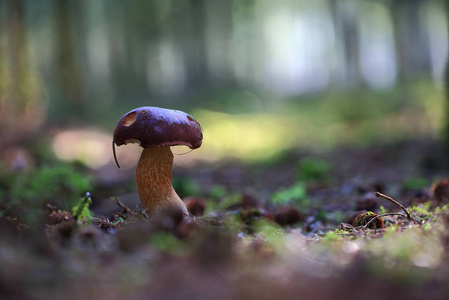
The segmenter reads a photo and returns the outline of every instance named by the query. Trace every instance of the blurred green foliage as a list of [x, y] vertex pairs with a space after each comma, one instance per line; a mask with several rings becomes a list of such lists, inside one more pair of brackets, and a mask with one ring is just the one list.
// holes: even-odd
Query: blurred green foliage
[[429, 186], [429, 182], [427, 179], [420, 177], [412, 177], [410, 178], [405, 178], [402, 183], [402, 189], [408, 191], [415, 191], [423, 189]]
[[321, 237], [321, 242], [322, 240], [325, 244], [329, 243], [332, 243], [340, 241], [343, 241], [343, 237], [341, 234], [342, 232], [338, 229], [333, 230], [327, 231], [325, 235]]
[[10, 175], [6, 168], [0, 162], [0, 201], [4, 201], [7, 195], [7, 191], [8, 191], [12, 183], [13, 177], [11, 176]]
[[69, 165], [59, 165], [54, 167], [46, 166], [33, 170], [28, 173], [18, 174], [11, 187], [11, 203], [16, 204], [20, 204], [41, 203], [46, 202], [58, 204], [66, 208], [72, 207], [76, 202], [79, 196], [91, 189], [91, 185], [87, 176], [79, 172]]
[[213, 199], [219, 199], [225, 196], [227, 192], [227, 191], [226, 187], [219, 185], [214, 185], [211, 189], [209, 193], [209, 197], [210, 197]]
[[280, 250], [284, 247], [285, 239], [285, 230], [277, 224], [267, 219], [259, 219], [254, 222], [254, 229], [257, 234], [264, 238], [267, 242], [276, 247]]
[[279, 205], [283, 205], [292, 204], [301, 208], [307, 207], [310, 203], [306, 196], [307, 196], [306, 185], [302, 182], [297, 182], [292, 186], [288, 188], [280, 190], [274, 193], [272, 197], [272, 202]]
[[310, 202], [307, 196], [307, 183], [326, 182], [330, 180], [331, 176], [330, 172], [331, 168], [330, 164], [326, 161], [310, 157], [305, 157], [299, 161], [297, 175], [297, 182], [287, 188], [281, 189], [274, 193], [271, 199], [273, 203], [280, 205], [294, 205], [300, 208], [305, 208], [310, 206]]
[[384, 206], [380, 206], [379, 209], [379, 214], [382, 215], [388, 213], [388, 211]]
[[241, 200], [241, 196], [235, 194], [233, 195], [228, 195], [228, 191], [227, 191], [226, 187], [219, 185], [214, 185], [210, 190], [206, 199], [206, 214], [212, 211], [215, 211], [221, 209], [225, 209], [231, 205], [237, 203]]
[[[426, 201], [428, 202], [420, 203], [417, 205], [410, 207], [409, 212], [414, 216], [427, 221], [434, 217], [434, 213], [431, 208], [432, 204], [431, 201]], [[438, 208], [438, 211], [441, 212], [441, 208]]]
[[157, 249], [161, 251], [166, 252], [173, 254], [181, 254], [183, 249], [181, 241], [177, 239], [174, 235], [168, 232], [162, 231], [156, 231], [158, 232], [153, 233], [150, 240], [150, 244]]
[[225, 225], [226, 231], [232, 234], [237, 234], [241, 233], [245, 231], [245, 224], [243, 223], [239, 214], [235, 212], [227, 214], [224, 218], [223, 223]]
[[309, 182], [321, 182], [326, 181], [330, 179], [330, 173], [331, 167], [329, 163], [323, 160], [307, 157], [300, 160], [297, 175], [298, 179], [302, 181]]
[[220, 210], [225, 210], [233, 205], [235, 205], [241, 203], [242, 199], [242, 194], [240, 193], [231, 193], [233, 194], [229, 194], [221, 198], [219, 202], [215, 205], [215, 209]]
[[196, 196], [200, 193], [200, 188], [198, 184], [189, 178], [187, 177], [181, 177], [177, 178], [172, 179], [172, 185], [175, 190], [180, 197], [183, 198], [187, 196]]

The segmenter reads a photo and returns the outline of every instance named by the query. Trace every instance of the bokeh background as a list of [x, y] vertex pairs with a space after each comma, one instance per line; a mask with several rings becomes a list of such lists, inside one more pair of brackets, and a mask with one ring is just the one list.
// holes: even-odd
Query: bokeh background
[[[159, 106], [187, 111], [203, 125], [205, 138], [203, 148], [176, 158], [176, 163], [187, 165], [198, 161], [211, 162], [227, 159], [249, 162], [257, 162], [281, 159], [287, 152], [299, 150], [326, 151], [342, 145], [368, 146], [414, 139], [441, 139], [448, 109], [444, 96], [444, 73], [448, 47], [448, 28], [445, 1], [433, 0], [247, 0], [125, 1], [1, 0], [0, 5], [0, 151], [2, 162], [17, 169], [53, 157], [66, 161], [77, 161], [93, 169], [100, 169], [113, 164], [111, 148], [112, 130], [120, 116], [138, 106]], [[131, 168], [138, 158], [139, 148], [131, 146], [117, 149], [124, 168]]]

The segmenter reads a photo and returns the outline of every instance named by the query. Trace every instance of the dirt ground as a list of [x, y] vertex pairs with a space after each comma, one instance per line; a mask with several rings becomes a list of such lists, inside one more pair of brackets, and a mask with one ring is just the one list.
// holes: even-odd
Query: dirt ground
[[[445, 196], [439, 200], [431, 185], [449, 176], [448, 160], [443, 146], [433, 141], [411, 141], [393, 145], [383, 145], [362, 149], [344, 148], [328, 153], [288, 153], [282, 160], [262, 165], [246, 165], [235, 161], [174, 170], [175, 187], [184, 195], [194, 190], [195, 198], [183, 198], [196, 217], [185, 219], [177, 211], [167, 210], [150, 217], [139, 210], [138, 197], [128, 179], [112, 184], [98, 174], [90, 194], [93, 201], [89, 217], [81, 216], [54, 203], [37, 208], [43, 212], [29, 222], [23, 215], [33, 213], [19, 205], [14, 209], [4, 208], [0, 221], [0, 299], [7, 299], [314, 299], [446, 299], [449, 295], [449, 266], [447, 262], [449, 214]], [[354, 217], [366, 211], [403, 214], [384, 216], [384, 229], [352, 225]], [[300, 162], [311, 157], [315, 162], [326, 162], [328, 167], [318, 172], [300, 175]], [[374, 196], [376, 191], [389, 195], [408, 208], [411, 218], [407, 218], [399, 207], [384, 199]]]

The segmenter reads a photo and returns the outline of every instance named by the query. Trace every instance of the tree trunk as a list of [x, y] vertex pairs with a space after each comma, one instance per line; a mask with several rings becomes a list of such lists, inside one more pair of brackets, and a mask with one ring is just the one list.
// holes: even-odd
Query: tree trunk
[[343, 69], [343, 76], [340, 77], [338, 83], [342, 85], [346, 88], [352, 88], [360, 86], [361, 80], [359, 58], [360, 55], [359, 42], [360, 37], [359, 32], [359, 25], [358, 21], [359, 7], [357, 1], [350, 1], [332, 0], [330, 3], [331, 10], [337, 38], [339, 40], [338, 45], [342, 50], [342, 55], [341, 59], [345, 62], [341, 66]]
[[428, 70], [429, 70], [430, 66], [428, 42], [428, 37], [419, 21], [419, 11], [423, 0], [393, 0], [391, 4], [391, 9], [393, 14], [397, 62], [398, 66], [398, 73], [399, 83], [403, 83], [410, 75], [419, 74]]
[[0, 150], [4, 144], [13, 143], [25, 138], [26, 134], [34, 131], [42, 121], [44, 117], [46, 109], [43, 96], [42, 84], [28, 53], [28, 42], [26, 32], [26, 22], [24, 4], [24, 0], [10, 0], [0, 4], [1, 15], [6, 21], [1, 22], [0, 34], [5, 36], [7, 40], [7, 47], [2, 48], [0, 52], [0, 125], [2, 129], [2, 138], [0, 142]]
[[58, 84], [58, 88], [60, 91], [60, 96], [69, 102], [69, 108], [74, 110], [79, 113], [81, 112], [82, 108], [81, 98], [82, 92], [81, 76], [78, 62], [75, 56], [76, 48], [72, 16], [73, 16], [72, 2], [64, 0], [56, 0], [54, 12], [55, 12], [56, 40], [57, 41], [56, 50], [55, 80]]
[[[449, 151], [449, 54], [448, 56], [448, 61], [446, 62], [445, 75], [445, 79], [444, 77], [445, 82], [446, 102], [446, 118], [445, 122], [446, 122], [444, 130], [444, 139], [447, 150]], [[449, 0], [445, 0], [445, 9], [447, 18], [449, 19]], [[449, 27], [448, 30], [449, 32]]]

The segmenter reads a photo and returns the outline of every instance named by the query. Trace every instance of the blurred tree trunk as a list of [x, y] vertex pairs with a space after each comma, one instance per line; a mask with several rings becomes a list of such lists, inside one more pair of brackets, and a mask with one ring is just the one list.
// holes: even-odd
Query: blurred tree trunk
[[29, 99], [24, 93], [26, 93], [26, 87], [22, 87], [22, 83], [26, 80], [29, 62], [27, 57], [28, 47], [25, 35], [25, 24], [23, 6], [22, 0], [10, 0], [9, 3], [9, 46], [9, 51], [11, 56], [10, 65], [11, 74], [14, 79], [11, 83], [10, 96], [15, 99], [16, 104], [23, 107]]
[[126, 13], [124, 9], [124, 2], [112, 1], [106, 6], [105, 6], [107, 18], [107, 33], [111, 52], [109, 61], [111, 73], [111, 78], [113, 94], [119, 100], [124, 94], [124, 85], [127, 81], [128, 75], [128, 69], [126, 68], [127, 62], [127, 58], [125, 46], [126, 45], [125, 41], [127, 28], [125, 27], [124, 16]]
[[209, 84], [215, 87], [231, 87], [235, 85], [232, 67], [233, 66], [231, 56], [232, 51], [231, 46], [233, 27], [233, 21], [232, 23], [233, 14], [232, 10], [233, 2], [226, 0], [218, 0], [214, 1], [206, 1], [206, 19], [207, 21], [205, 37], [206, 41], [204, 46], [207, 57], [208, 64]]
[[232, 43], [234, 56], [232, 59], [232, 69], [233, 75], [237, 82], [244, 83], [244, 85], [263, 85], [265, 82], [265, 65], [264, 61], [268, 55], [263, 35], [261, 34], [252, 34], [259, 32], [261, 26], [263, 26], [263, 17], [258, 17], [257, 10], [257, 5], [261, 3], [256, 0], [245, 0], [247, 1], [234, 0], [231, 7], [232, 17], [232, 22], [235, 27], [232, 38]]
[[190, 9], [191, 13], [193, 25], [193, 36], [196, 41], [195, 46], [192, 43], [194, 51], [193, 56], [197, 62], [195, 66], [195, 70], [193, 74], [193, 84], [200, 85], [207, 87], [209, 83], [209, 78], [210, 78], [208, 62], [206, 58], [207, 56], [206, 26], [208, 25], [206, 21], [206, 12], [207, 14], [206, 5], [206, 0], [190, 0]]
[[[445, 73], [445, 79], [444, 77], [445, 82], [446, 102], [446, 124], [444, 130], [444, 138], [446, 147], [449, 152], [449, 52], [448, 54], [448, 58], [446, 62]], [[449, 0], [445, 0], [445, 9], [447, 18], [449, 21]], [[447, 27], [448, 31], [449, 31], [449, 26]]]
[[357, 1], [331, 0], [330, 5], [339, 46], [342, 50], [342, 58], [344, 63], [340, 64], [344, 75], [339, 77], [341, 81], [339, 83], [346, 87], [356, 87], [360, 85], [361, 81], [359, 58], [359, 50], [360, 38], [358, 18], [359, 12], [359, 6]]
[[420, 21], [420, 10], [423, 0], [391, 0], [391, 10], [393, 14], [396, 51], [396, 59], [398, 66], [398, 78], [400, 83], [402, 83], [411, 75], [427, 72], [430, 68], [430, 60], [428, 42], [428, 38]]
[[153, 96], [149, 83], [150, 79], [148, 75], [149, 66], [152, 66], [152, 60], [158, 61], [159, 59], [157, 51], [160, 40], [160, 27], [162, 23], [159, 10], [161, 5], [169, 5], [169, 0], [163, 1], [145, 1], [141, 2], [127, 1], [120, 1], [108, 2], [106, 6], [107, 20], [107, 32], [110, 48], [110, 59], [111, 79], [115, 97], [120, 100], [124, 98], [137, 103], [142, 103], [143, 98], [148, 99], [148, 96]]
[[43, 120], [46, 110], [46, 104], [44, 101], [42, 83], [30, 58], [26, 33], [26, 21], [23, 0], [8, 0], [10, 1], [0, 3], [0, 12], [6, 21], [2, 21], [0, 28], [0, 34], [6, 37], [6, 43], [7, 47], [0, 47], [0, 125], [2, 134], [0, 140], [0, 150], [4, 144], [9, 142], [13, 143], [23, 138], [25, 134], [34, 131]]
[[59, 88], [61, 100], [68, 100], [70, 108], [78, 112], [82, 112], [82, 106], [81, 99], [82, 91], [81, 76], [77, 59], [75, 55], [76, 51], [76, 46], [74, 37], [73, 14], [72, 5], [78, 1], [56, 0], [54, 2], [55, 8], [54, 6], [56, 37], [55, 36], [56, 43], [55, 50], [56, 54], [55, 67], [56, 70], [54, 79], [57, 83], [57, 90]]
[[128, 13], [124, 16], [125, 20], [125, 26], [129, 29], [125, 34], [127, 39], [126, 46], [126, 52], [129, 63], [125, 68], [131, 68], [131, 75], [133, 79], [129, 87], [128, 92], [134, 93], [138, 90], [140, 94], [133, 96], [138, 98], [147, 97], [150, 92], [148, 82], [148, 53], [153, 46], [158, 44], [160, 34], [156, 23], [158, 15], [157, 12], [157, 1], [143, 1], [136, 5], [136, 2], [130, 1], [125, 5]]
[[[8, 67], [7, 63], [8, 59], [7, 54], [4, 47], [0, 47], [0, 112], [4, 110], [2, 108], [7, 101], [8, 95], [7, 97], [8, 91], [8, 87], [10, 83], [9, 81], [10, 77], [8, 73]], [[8, 16], [8, 8], [6, 2], [0, 2], [0, 41], [3, 41], [7, 35], [6, 29]]]
[[206, 6], [204, 0], [190, 0], [188, 1], [180, 2], [175, 9], [173, 22], [174, 21], [173, 27], [175, 31], [175, 36], [179, 37], [178, 44], [182, 49], [183, 57], [183, 63], [185, 68], [186, 78], [186, 87], [195, 89], [200, 88], [207, 87], [209, 78], [207, 61], [206, 56], [205, 36], [206, 16]]

